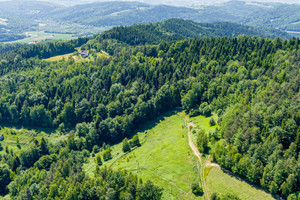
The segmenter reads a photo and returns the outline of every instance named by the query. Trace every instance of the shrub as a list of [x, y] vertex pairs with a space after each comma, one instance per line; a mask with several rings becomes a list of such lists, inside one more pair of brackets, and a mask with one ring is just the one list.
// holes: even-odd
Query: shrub
[[192, 192], [196, 195], [202, 195], [203, 194], [203, 190], [199, 185], [197, 182], [193, 183], [191, 186]]
[[192, 109], [191, 111], [190, 109], [189, 116], [192, 117], [199, 116], [201, 114], [199, 110], [197, 109]]
[[131, 150], [129, 145], [128, 140], [129, 139], [125, 138], [122, 143], [122, 149], [124, 153], [125, 153]]
[[207, 102], [205, 102], [200, 105], [199, 110], [201, 114], [207, 117], [211, 116], [211, 114], [212, 110], [210, 104], [209, 106]]
[[112, 157], [111, 153], [111, 149], [109, 148], [108, 148], [104, 151], [103, 156], [103, 160], [106, 161], [111, 159]]
[[217, 200], [218, 196], [217, 197], [217, 193], [212, 193], [211, 197], [209, 198], [212, 200]]
[[132, 144], [133, 146], [131, 147], [140, 146], [140, 143], [138, 135], [135, 135], [132, 140]]
[[215, 120], [212, 118], [211, 118], [209, 122], [210, 126], [215, 126], [216, 124]]
[[97, 165], [101, 166], [102, 164], [102, 160], [100, 155], [97, 155], [96, 160]]
[[100, 149], [98, 145], [94, 145], [93, 147], [93, 151], [92, 149], [93, 153], [97, 154], [98, 152], [99, 154]]

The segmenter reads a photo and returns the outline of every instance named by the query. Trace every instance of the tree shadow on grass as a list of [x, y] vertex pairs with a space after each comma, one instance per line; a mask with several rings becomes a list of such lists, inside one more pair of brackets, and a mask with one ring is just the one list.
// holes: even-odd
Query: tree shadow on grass
[[271, 195], [274, 199], [281, 200], [285, 199], [285, 198], [279, 195], [275, 195], [270, 193], [264, 189], [260, 186], [253, 183], [238, 175], [226, 169], [221, 167], [222, 172], [242, 182], [244, 182], [251, 186], [252, 187], [256, 189], [264, 192]]
[[147, 121], [140, 125], [139, 126], [139, 127], [132, 131], [132, 133], [129, 138], [130, 139], [139, 132], [145, 132], [147, 135], [147, 130], [149, 130], [153, 128], [158, 125], [161, 121], [165, 120], [167, 117], [171, 117], [171, 116], [176, 114], [181, 111], [177, 109], [174, 110], [170, 111], [169, 111], [160, 115], [154, 119]]

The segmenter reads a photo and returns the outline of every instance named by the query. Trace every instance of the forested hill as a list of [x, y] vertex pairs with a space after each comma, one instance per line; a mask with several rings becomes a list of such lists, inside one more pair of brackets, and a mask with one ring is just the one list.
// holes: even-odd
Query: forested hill
[[[113, 193], [117, 199], [124, 195], [137, 199], [145, 199], [148, 190], [159, 199], [162, 191], [151, 183], [143, 184], [132, 175], [103, 169], [95, 174], [95, 178], [89, 177], [82, 171], [82, 164], [89, 153], [102, 146], [110, 151], [106, 144], [114, 144], [130, 136], [148, 120], [155, 119], [162, 114], [181, 105], [190, 116], [217, 114], [219, 129], [212, 133], [197, 132], [197, 147], [204, 153], [209, 153], [220, 166], [235, 173], [244, 179], [272, 193], [296, 199], [300, 190], [300, 97], [300, 39], [284, 40], [280, 38], [271, 39], [248, 36], [186, 39], [178, 41], [162, 42], [158, 44], [160, 36], [148, 45], [139, 45], [151, 40], [154, 35], [145, 35], [139, 25], [131, 27], [121, 27], [105, 34], [92, 38], [87, 38], [71, 41], [29, 46], [1, 55], [0, 62], [2, 72], [0, 78], [0, 118], [1, 126], [8, 124], [35, 127], [52, 128], [67, 136], [67, 140], [54, 145], [42, 140], [38, 141], [34, 140], [25, 148], [15, 152], [7, 145], [1, 153], [0, 182], [0, 193], [9, 193], [12, 199], [27, 199], [27, 195], [37, 195], [37, 199], [51, 198], [55, 199], [71, 199], [76, 197], [92, 199], [102, 198]], [[77, 46], [90, 51], [91, 55], [86, 59], [76, 60], [72, 56], [56, 61], [46, 60], [42, 58], [72, 51]], [[137, 37], [146, 39], [129, 45], [130, 31], [113, 38], [117, 30], [136, 30]], [[161, 33], [165, 25], [152, 24], [147, 26]], [[182, 37], [193, 33], [181, 31], [173, 35]]]
[[144, 25], [144, 24], [130, 26], [128, 27], [116, 27], [99, 35], [99, 38], [106, 39], [115, 39], [126, 43], [131, 45], [148, 44], [157, 44], [164, 41], [169, 41], [182, 39], [187, 38], [195, 38], [216, 37], [220, 37], [224, 36], [233, 37], [240, 35], [244, 35], [253, 36], [274, 38], [277, 37], [287, 38], [291, 37], [287, 34], [279, 31], [268, 29], [263, 29], [231, 23], [227, 22], [205, 23], [197, 23], [189, 20], [177, 19], [170, 19], [161, 22], [153, 23]]

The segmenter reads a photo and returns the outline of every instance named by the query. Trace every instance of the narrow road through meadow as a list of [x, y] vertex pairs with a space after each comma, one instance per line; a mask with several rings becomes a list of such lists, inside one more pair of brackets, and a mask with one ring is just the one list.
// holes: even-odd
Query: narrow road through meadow
[[187, 125], [188, 132], [189, 144], [194, 153], [198, 158], [200, 163], [200, 184], [203, 190], [204, 194], [204, 199], [210, 200], [209, 199], [208, 191], [206, 186], [204, 174], [204, 170], [206, 165], [207, 160], [208, 162], [209, 157], [202, 162], [202, 158], [201, 154], [195, 144], [193, 143], [191, 133], [190, 127], [196, 127], [196, 125], [192, 122], [190, 122], [190, 120], [187, 115], [185, 118]]

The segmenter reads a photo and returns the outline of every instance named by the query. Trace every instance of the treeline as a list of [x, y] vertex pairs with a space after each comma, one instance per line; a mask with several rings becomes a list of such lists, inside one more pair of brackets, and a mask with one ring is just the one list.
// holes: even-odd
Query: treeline
[[8, 185], [9, 193], [11, 199], [44, 199], [48, 198], [55, 199], [84, 199], [88, 200], [101, 199], [141, 199], [156, 200], [161, 199], [162, 193], [162, 189], [155, 186], [150, 180], [145, 183], [136, 176], [125, 172], [115, 172], [105, 167], [101, 171], [97, 165], [93, 178], [86, 175], [82, 168], [83, 163], [92, 155], [87, 151], [74, 151], [70, 149], [71, 145], [69, 140], [54, 144], [46, 142], [43, 137], [41, 141], [33, 140], [27, 149], [18, 155], [14, 153], [12, 149], [5, 147], [5, 152], [1, 158], [8, 165], [9, 169], [6, 167], [0, 167], [0, 194], [4, 194], [6, 185]]
[[227, 22], [207, 23], [197, 23], [189, 20], [177, 19], [169, 19], [164, 21], [155, 23], [141, 25], [135, 25], [127, 27], [122, 26], [113, 28], [101, 34], [96, 38], [101, 39], [114, 39], [125, 43], [131, 45], [157, 44], [164, 42], [189, 38], [198, 38], [221, 37], [226, 36], [230, 37], [234, 37], [240, 35], [254, 36], [263, 37], [273, 38], [277, 37], [286, 38], [286, 39], [291, 37], [288, 34], [283, 32], [265, 29], [256, 28], [248, 26], [231, 23]]
[[74, 141], [70, 149], [74, 151], [92, 150], [92, 146], [118, 142], [132, 134], [135, 128], [147, 121], [177, 106], [182, 106], [191, 114], [214, 112], [218, 114], [220, 129], [209, 136], [210, 148], [214, 159], [224, 167], [263, 187], [274, 194], [280, 194], [285, 196], [298, 195], [300, 182], [299, 171], [299, 123], [300, 109], [298, 100], [300, 73], [299, 75], [300, 40], [295, 38], [288, 40], [240, 36], [236, 38], [227, 38], [193, 39], [174, 42], [165, 42], [155, 45], [130, 46], [114, 40], [106, 40], [100, 37], [89, 40], [82, 48], [98, 51], [107, 51], [112, 56], [99, 57], [93, 61], [79, 63], [71, 59], [51, 63], [35, 58], [30, 58], [12, 62], [16, 66], [23, 62], [31, 62], [30, 70], [25, 70], [18, 73], [9, 73], [1, 78], [0, 118], [1, 122], [44, 127], [57, 127], [62, 133], [76, 126]]
[[12, 51], [19, 48], [25, 47], [27, 44], [17, 43], [12, 43], [8, 44], [0, 44], [0, 54], [2, 54], [6, 52]]

